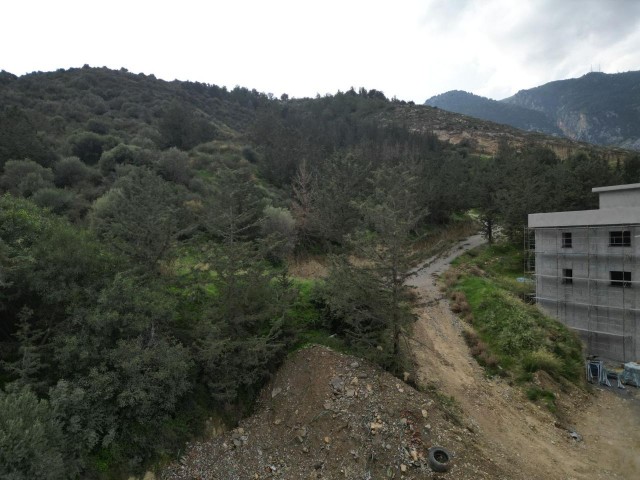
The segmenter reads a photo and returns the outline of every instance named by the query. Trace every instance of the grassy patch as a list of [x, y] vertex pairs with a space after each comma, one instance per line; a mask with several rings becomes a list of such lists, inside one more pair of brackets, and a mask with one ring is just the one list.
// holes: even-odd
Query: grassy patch
[[525, 304], [519, 297], [532, 289], [531, 284], [522, 280], [522, 257], [518, 248], [508, 245], [495, 245], [481, 248], [463, 255], [456, 261], [454, 270], [446, 274], [444, 279], [451, 295], [453, 308], [475, 328], [464, 335], [472, 353], [490, 374], [510, 375], [521, 381], [529, 380], [536, 371], [545, 371], [557, 381], [578, 383], [582, 377], [582, 347], [577, 337], [559, 322], [543, 314], [534, 306]]
[[323, 306], [317, 292], [318, 287], [322, 280], [293, 278], [293, 284], [297, 292], [297, 296], [292, 306], [288, 312], [291, 324], [295, 331], [295, 341], [290, 350], [294, 351], [312, 344], [323, 345], [344, 353], [352, 353], [340, 336], [331, 333], [324, 324], [323, 311]]
[[541, 402], [551, 411], [555, 413], [557, 408], [555, 403], [556, 397], [554, 393], [550, 391], [536, 387], [527, 388], [526, 393], [528, 399], [533, 402]]

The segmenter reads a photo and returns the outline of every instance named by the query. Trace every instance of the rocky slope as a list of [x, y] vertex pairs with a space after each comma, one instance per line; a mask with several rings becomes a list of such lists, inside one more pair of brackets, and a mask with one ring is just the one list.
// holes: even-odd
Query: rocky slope
[[430, 98], [426, 103], [443, 109], [501, 123], [526, 130], [562, 135], [577, 141], [636, 150], [640, 150], [640, 71], [614, 74], [592, 72], [579, 78], [551, 82], [535, 88], [520, 91], [513, 96], [498, 102], [462, 92], [453, 91]]
[[453, 112], [458, 113], [493, 122], [506, 124], [522, 130], [538, 132], [551, 135], [562, 136], [562, 132], [545, 113], [516, 105], [501, 102], [462, 91], [454, 90], [432, 97], [426, 101], [425, 105], [441, 108]]
[[439, 139], [465, 148], [474, 153], [492, 155], [496, 153], [501, 143], [505, 142], [516, 149], [531, 146], [549, 148], [561, 159], [567, 159], [570, 155], [580, 152], [592, 152], [596, 155], [600, 155], [612, 162], [629, 157], [633, 152], [622, 148], [607, 146], [601, 146], [574, 140], [564, 137], [547, 135], [542, 133], [525, 131], [505, 124], [501, 124], [424, 105], [395, 105], [390, 108], [375, 114], [380, 124], [391, 124], [395, 123], [403, 125], [414, 131], [428, 133], [434, 133]]
[[435, 394], [423, 393], [376, 367], [360, 360], [319, 346], [314, 346], [299, 351], [291, 356], [262, 394], [255, 415], [241, 422], [238, 428], [210, 440], [192, 444], [180, 461], [167, 468], [162, 474], [162, 479], [260, 479], [271, 478], [296, 479], [325, 478], [329, 479], [438, 478], [443, 475], [432, 471], [428, 463], [428, 449], [435, 445], [445, 447], [453, 457], [447, 477], [459, 479], [513, 479], [511, 473], [500, 468], [478, 448], [473, 426], [465, 423], [452, 407], [442, 403]]
[[640, 71], [611, 74], [593, 72], [576, 79], [565, 80], [553, 82], [528, 90], [522, 90], [512, 97], [502, 100], [507, 104], [527, 108], [543, 113], [553, 120], [566, 136], [577, 140], [604, 145], [613, 145], [640, 150]]

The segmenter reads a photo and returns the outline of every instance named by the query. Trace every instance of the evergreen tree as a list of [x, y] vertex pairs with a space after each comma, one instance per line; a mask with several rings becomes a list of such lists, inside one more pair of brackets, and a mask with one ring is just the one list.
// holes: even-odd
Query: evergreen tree
[[416, 203], [418, 180], [414, 170], [401, 165], [380, 168], [374, 174], [372, 181], [372, 192], [358, 207], [366, 222], [366, 229], [351, 237], [351, 244], [359, 261], [355, 263], [343, 258], [334, 263], [328, 280], [325, 298], [336, 329], [340, 331], [356, 346], [365, 347], [365, 352], [375, 346], [381, 348], [383, 363], [397, 373], [403, 365], [401, 339], [406, 327], [414, 318], [411, 308], [411, 292], [405, 281], [411, 276], [410, 268], [414, 259], [411, 236], [416, 226], [429, 212]]
[[181, 207], [179, 191], [171, 184], [165, 181], [156, 174], [145, 168], [132, 168], [127, 175], [120, 177], [109, 191], [95, 202], [92, 213], [92, 227], [103, 241], [110, 243], [114, 248], [134, 261], [146, 271], [156, 271], [160, 262], [167, 257], [177, 236], [188, 224], [188, 218]]

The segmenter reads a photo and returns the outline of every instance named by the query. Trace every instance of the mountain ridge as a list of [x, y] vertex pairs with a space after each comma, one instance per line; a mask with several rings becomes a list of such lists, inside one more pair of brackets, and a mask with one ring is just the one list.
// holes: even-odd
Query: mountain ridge
[[554, 81], [529, 89], [520, 90], [515, 95], [498, 101], [459, 91], [450, 91], [430, 98], [424, 104], [443, 109], [532, 131], [565, 136], [573, 140], [586, 142], [598, 145], [640, 150], [640, 70], [613, 74], [590, 72], [578, 78]]

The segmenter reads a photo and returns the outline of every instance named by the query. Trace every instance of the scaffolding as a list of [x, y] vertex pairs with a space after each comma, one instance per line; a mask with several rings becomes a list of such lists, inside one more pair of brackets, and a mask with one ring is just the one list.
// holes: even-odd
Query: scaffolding
[[535, 302], [540, 308], [580, 334], [586, 345], [587, 353], [612, 360], [635, 361], [640, 355], [640, 244], [640, 224], [626, 224], [620, 225], [578, 226], [568, 227], [543, 227], [525, 230], [524, 241], [524, 273], [536, 284]]

